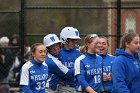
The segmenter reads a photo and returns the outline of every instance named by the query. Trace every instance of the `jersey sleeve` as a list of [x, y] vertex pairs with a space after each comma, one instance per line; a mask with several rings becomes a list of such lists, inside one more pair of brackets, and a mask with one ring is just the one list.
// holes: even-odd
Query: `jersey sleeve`
[[20, 72], [20, 85], [29, 85], [29, 63], [27, 63], [23, 65]]
[[[85, 91], [86, 89], [89, 85], [85, 79], [84, 75], [85, 76], [86, 75], [82, 74], [78, 74], [76, 77], [78, 81], [78, 82], [82, 87]], [[84, 73], [84, 71], [82, 72]]]
[[89, 86], [87, 82], [87, 80], [86, 82], [84, 75], [85, 77], [85, 72], [83, 63], [81, 61], [84, 57], [85, 56], [80, 56], [80, 57], [76, 59], [74, 66], [75, 70], [75, 75], [77, 79], [79, 84], [81, 85], [84, 90]]
[[54, 74], [60, 77], [72, 75], [74, 72], [66, 67], [67, 66], [64, 66], [60, 60], [57, 60], [59, 59], [52, 56], [53, 55], [48, 54], [45, 60], [46, 64], [47, 64], [49, 69], [49, 73]]
[[80, 69], [81, 69], [80, 65], [80, 61], [86, 56], [82, 55], [76, 59], [74, 64], [74, 68], [75, 72], [74, 71], [75, 76], [79, 74], [80, 74]]

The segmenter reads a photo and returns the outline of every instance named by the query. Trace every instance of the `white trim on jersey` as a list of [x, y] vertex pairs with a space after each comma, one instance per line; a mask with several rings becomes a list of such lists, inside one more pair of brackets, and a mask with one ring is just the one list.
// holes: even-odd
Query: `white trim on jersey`
[[52, 74], [48, 79], [46, 83], [46, 87], [49, 88], [49, 82], [51, 81], [54, 74]]
[[76, 59], [74, 65], [75, 72], [75, 76], [79, 74], [80, 74], [80, 60], [84, 59], [86, 56], [84, 55], [82, 55]]
[[42, 64], [48, 67], [48, 66], [45, 61], [42, 63]]
[[21, 73], [20, 85], [28, 85], [29, 83], [29, 68], [34, 65], [29, 61], [25, 63], [22, 68]]
[[79, 84], [78, 91], [82, 91], [82, 86], [80, 85]]
[[57, 60], [59, 59], [55, 57], [48, 53], [47, 56], [52, 59], [59, 69], [66, 74], [67, 73], [69, 69], [62, 64], [61, 61]]

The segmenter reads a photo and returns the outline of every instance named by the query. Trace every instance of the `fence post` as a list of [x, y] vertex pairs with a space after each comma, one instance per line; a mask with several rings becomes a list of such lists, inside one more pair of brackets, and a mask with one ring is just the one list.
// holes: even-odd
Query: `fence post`
[[117, 48], [119, 48], [120, 41], [121, 31], [121, 0], [117, 0]]
[[21, 4], [20, 15], [20, 32], [19, 30], [20, 37], [20, 41], [21, 55], [21, 65], [23, 63], [24, 55], [24, 41], [25, 37], [23, 36], [25, 36], [25, 32], [24, 29], [25, 31], [24, 27], [25, 23], [24, 25], [25, 19], [24, 21], [25, 13], [24, 8], [25, 4], [25, 0], [21, 0]]

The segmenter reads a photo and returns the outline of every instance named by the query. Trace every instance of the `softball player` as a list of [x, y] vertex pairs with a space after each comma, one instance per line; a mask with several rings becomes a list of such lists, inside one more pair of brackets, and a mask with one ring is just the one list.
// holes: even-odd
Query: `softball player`
[[129, 33], [128, 33], [122, 37], [121, 41], [121, 45], [119, 50], [118, 48], [116, 51], [116, 57], [113, 63], [112, 71], [113, 81], [113, 93], [139, 93], [140, 91], [140, 59], [139, 61], [138, 56], [134, 56], [137, 55], [138, 50], [140, 47], [140, 40], [139, 35], [133, 32]]
[[66, 27], [62, 29], [60, 35], [60, 39], [62, 43], [62, 48], [61, 52], [62, 58], [62, 62], [65, 66], [73, 71], [73, 74], [70, 76], [64, 77], [66, 78], [61, 79], [61, 82], [59, 84], [59, 89], [58, 87], [59, 93], [73, 93], [75, 89], [74, 86], [74, 63], [77, 57], [79, 57], [81, 53], [80, 52], [77, 48], [76, 50], [76, 46], [79, 39], [81, 39], [79, 35], [79, 31], [75, 28], [71, 27]]
[[45, 36], [44, 39], [44, 44], [46, 47], [48, 51], [48, 53], [45, 59], [46, 64], [48, 65], [49, 73], [49, 78], [46, 85], [47, 91], [49, 91], [49, 93], [57, 93], [57, 86], [60, 78], [63, 78], [65, 76], [69, 76], [74, 74], [74, 72], [66, 67], [61, 63], [62, 57], [60, 53], [60, 41], [58, 37], [54, 34], [49, 34]]
[[31, 49], [31, 53], [33, 58], [32, 60], [27, 62], [23, 65], [21, 69], [20, 84], [21, 93], [45, 93], [45, 87], [48, 76], [48, 67], [47, 65], [43, 63], [45, 59], [46, 53], [46, 49], [42, 43], [36, 43], [32, 45]]
[[79, 50], [84, 51], [85, 51], [85, 53], [76, 59], [74, 66], [75, 70], [75, 75], [77, 80], [76, 83], [76, 93], [94, 93], [101, 92], [102, 90], [102, 58], [98, 55], [96, 53], [98, 46], [97, 48], [98, 42], [98, 36], [95, 34], [91, 34], [93, 35], [89, 35], [85, 37], [85, 43], [84, 47], [83, 47]]
[[111, 67], [112, 69], [112, 63], [115, 58], [115, 56], [113, 56], [108, 53], [109, 43], [106, 37], [102, 36], [100, 37], [99, 38], [99, 49], [98, 53], [103, 59], [103, 64], [102, 62], [103, 66], [102, 65], [103, 73], [103, 79], [104, 83], [103, 81], [104, 89], [105, 93], [111, 93], [113, 85], [112, 76]]

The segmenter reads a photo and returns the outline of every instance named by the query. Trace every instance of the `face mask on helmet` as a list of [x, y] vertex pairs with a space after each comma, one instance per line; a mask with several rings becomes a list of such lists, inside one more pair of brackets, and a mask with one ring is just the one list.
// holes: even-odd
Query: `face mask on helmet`
[[75, 28], [71, 27], [66, 27], [62, 29], [60, 35], [60, 39], [63, 44], [65, 44], [68, 38], [73, 39], [81, 39], [79, 35], [79, 31]]

